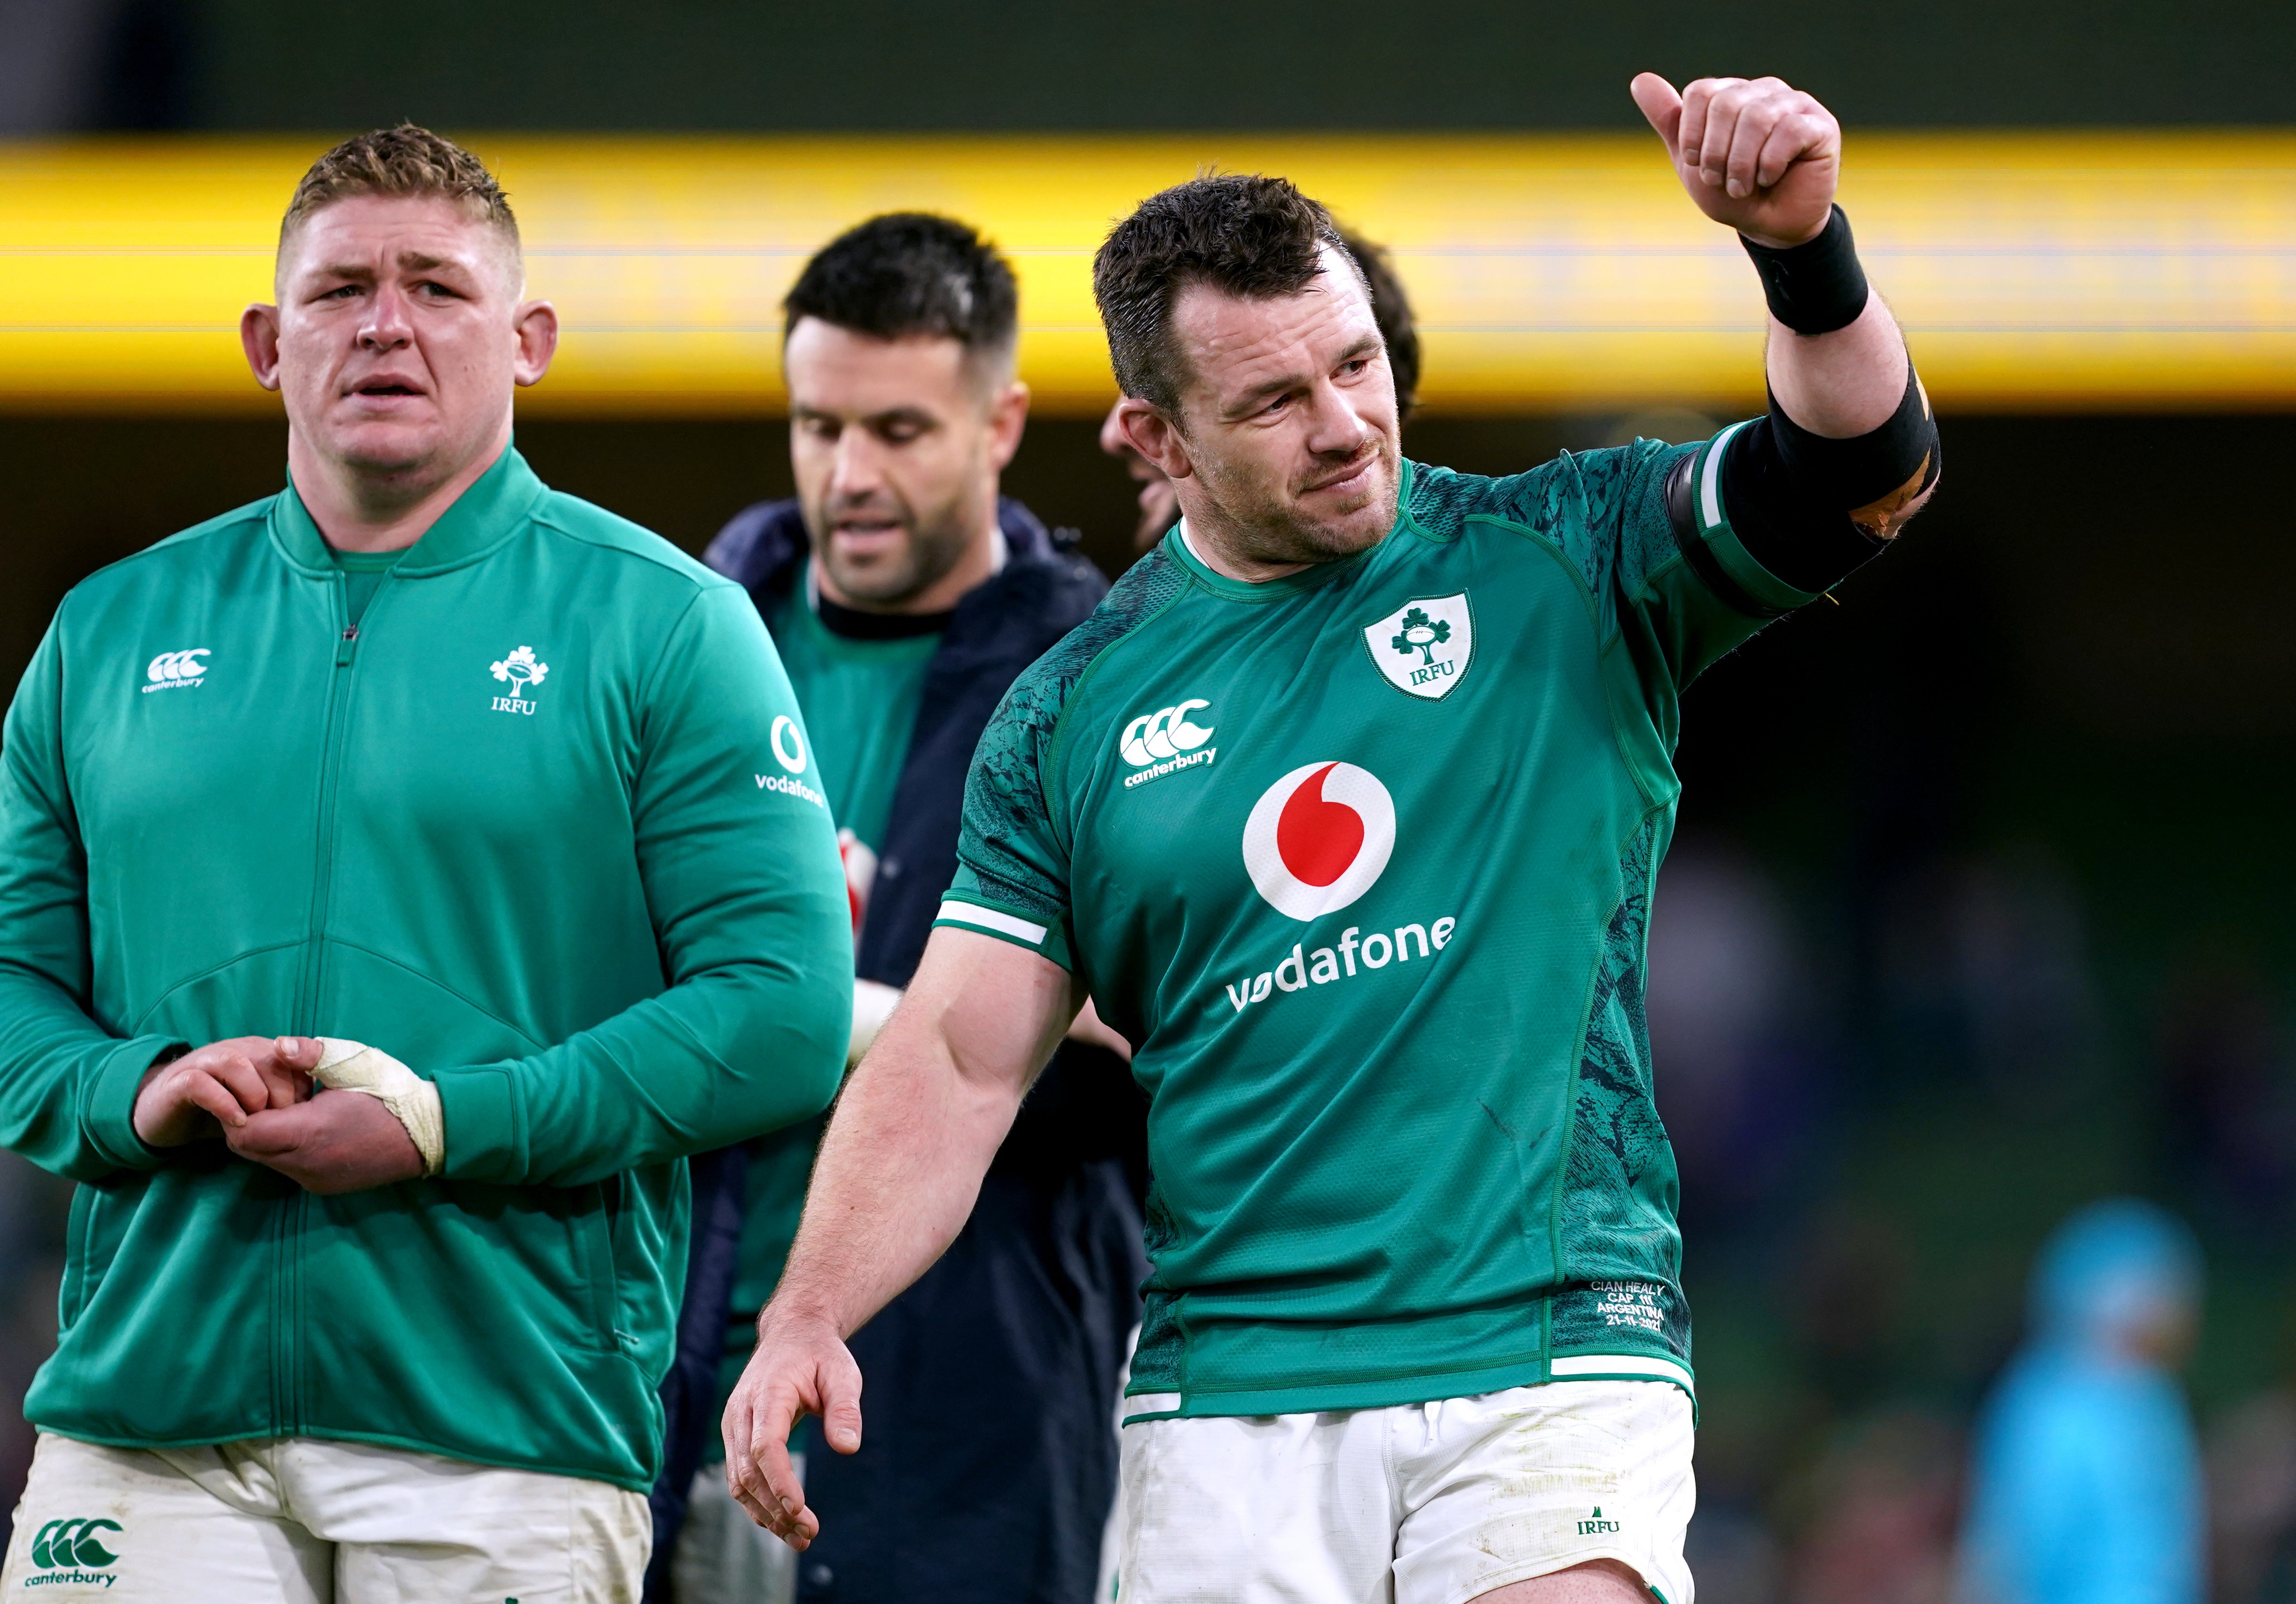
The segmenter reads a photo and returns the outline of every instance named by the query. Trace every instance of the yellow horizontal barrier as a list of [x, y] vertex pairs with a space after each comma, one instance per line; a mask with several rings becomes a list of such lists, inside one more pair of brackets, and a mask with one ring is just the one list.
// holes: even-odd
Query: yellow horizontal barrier
[[[845, 226], [883, 209], [936, 209], [979, 224], [1011, 254], [1022, 282], [1022, 370], [1046, 411], [1093, 413], [1113, 393], [1089, 290], [1089, 258], [1110, 224], [1141, 197], [1208, 165], [1287, 174], [1392, 252], [1423, 318], [1428, 407], [1454, 413], [1535, 412], [1671, 402], [1738, 407], [1759, 398], [1759, 291], [1734, 241], [1695, 213], [1646, 136], [734, 138], [480, 137], [472, 142], [510, 189], [529, 243], [532, 290], [556, 301], [567, 332], [556, 368], [521, 404], [533, 411], [633, 415], [768, 414], [780, 408], [778, 302], [807, 254]], [[1873, 276], [1911, 331], [1930, 390], [1946, 409], [2280, 407], [2296, 403], [2296, 135], [1882, 136], [1851, 131], [1842, 191]], [[276, 220], [297, 176], [327, 142], [316, 137], [0, 144], [0, 408], [169, 412], [270, 407], [242, 366], [234, 329], [242, 305], [266, 297]]]

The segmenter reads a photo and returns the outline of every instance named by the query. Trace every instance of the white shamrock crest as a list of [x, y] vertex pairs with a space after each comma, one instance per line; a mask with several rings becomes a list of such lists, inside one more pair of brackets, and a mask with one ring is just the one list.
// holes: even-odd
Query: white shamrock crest
[[1416, 598], [1362, 630], [1365, 646], [1380, 674], [1397, 688], [1423, 700], [1441, 700], [1458, 686], [1471, 664], [1474, 648], [1473, 619], [1466, 592], [1446, 596]]
[[544, 681], [548, 674], [548, 665], [538, 661], [530, 646], [520, 646], [504, 659], [491, 664], [491, 673], [497, 680], [512, 683], [514, 693]]

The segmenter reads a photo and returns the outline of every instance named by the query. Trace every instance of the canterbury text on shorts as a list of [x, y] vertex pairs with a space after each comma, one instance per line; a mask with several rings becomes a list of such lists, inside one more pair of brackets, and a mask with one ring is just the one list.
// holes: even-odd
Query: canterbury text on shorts
[[268, 1439], [174, 1450], [108, 1448], [42, 1433], [0, 1577], [0, 1600], [104, 1600], [130, 1604], [394, 1604], [409, 1600], [518, 1600], [520, 1604], [636, 1604], [652, 1543], [652, 1520], [644, 1496], [600, 1481], [470, 1464], [414, 1452], [308, 1438]]

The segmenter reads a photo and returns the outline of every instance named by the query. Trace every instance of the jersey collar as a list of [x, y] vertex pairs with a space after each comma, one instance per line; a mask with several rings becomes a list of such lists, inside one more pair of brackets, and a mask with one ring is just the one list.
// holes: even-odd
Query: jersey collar
[[[402, 578], [434, 573], [479, 557], [512, 533], [546, 489], [513, 446], [505, 448], [492, 466], [462, 494], [414, 546], [408, 547], [393, 572]], [[270, 523], [274, 542], [291, 563], [308, 573], [332, 574], [340, 566], [290, 478], [286, 489], [274, 500]]]
[[1412, 527], [1408, 510], [1414, 476], [1413, 462], [1405, 457], [1400, 464], [1398, 513], [1394, 525], [1381, 541], [1350, 556], [1315, 564], [1283, 578], [1255, 582], [1240, 580], [1218, 573], [1198, 556], [1187, 535], [1185, 519], [1176, 524], [1161, 542], [1165, 554], [1210, 591], [1224, 598], [1245, 602], [1270, 602], [1316, 588], [1360, 567]]

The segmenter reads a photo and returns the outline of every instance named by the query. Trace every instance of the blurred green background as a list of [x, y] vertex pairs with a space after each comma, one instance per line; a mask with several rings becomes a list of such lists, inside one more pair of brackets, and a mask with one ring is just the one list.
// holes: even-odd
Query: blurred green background
[[[1664, 1112], [1680, 1150], [1703, 1418], [1693, 1556], [1705, 1600], [1946, 1600], [1966, 1421], [2021, 1331], [2024, 1277], [2040, 1237], [2079, 1202], [2124, 1191], [2155, 1197], [2194, 1224], [2209, 1251], [2209, 1303], [2189, 1386], [2215, 1456], [2218, 1598], [2276, 1597], [2258, 1558], [2296, 1534], [2296, 920], [2290, 797], [2296, 702], [2287, 416], [1957, 417], [1942, 394], [1948, 473], [1939, 499], [1893, 554], [1715, 669], [1686, 699], [1681, 835], [1654, 915], [1651, 1011]], [[406, 116], [458, 131], [1611, 128], [1631, 126], [1630, 73], [1779, 72], [1862, 127], [2283, 126], [2296, 122], [2296, 6], [2244, 3], [1869, 5], [1175, 4], [1119, 11], [1017, 0], [985, 6], [423, 3], [381, 12], [253, 0], [0, 0], [0, 133], [22, 136], [119, 129], [308, 130], [323, 136]], [[0, 685], [12, 685], [62, 590], [94, 566], [279, 484], [280, 424], [167, 415], [0, 417]], [[697, 548], [729, 514], [789, 484], [783, 432], [754, 422], [546, 421], [519, 440], [543, 475]], [[1129, 558], [1133, 487], [1082, 422], [1035, 424], [1006, 484], [1114, 572]], [[0, 1159], [0, 1391], [19, 1392], [51, 1337], [62, 1188]], [[1416, 421], [1406, 449], [1467, 470], [1504, 471], [1640, 432], [1693, 439], [1699, 419], [1659, 415]], [[0, 1426], [0, 1483], [20, 1478], [29, 1432]]]

